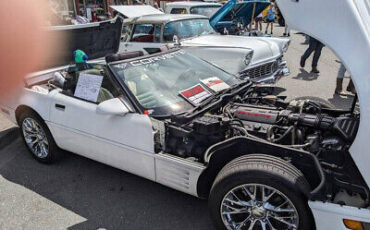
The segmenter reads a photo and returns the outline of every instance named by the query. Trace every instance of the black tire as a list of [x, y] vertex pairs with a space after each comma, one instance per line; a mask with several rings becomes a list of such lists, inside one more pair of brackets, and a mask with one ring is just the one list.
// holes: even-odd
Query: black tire
[[[43, 120], [39, 115], [32, 111], [24, 111], [18, 118], [21, 135], [25, 145], [29, 151], [33, 158], [42, 163], [49, 164], [55, 162], [58, 158], [59, 160], [60, 152], [50, 132], [50, 131]], [[26, 120], [28, 121], [31, 119], [35, 122], [43, 132], [44, 135], [42, 135], [43, 139], [47, 141], [47, 155], [45, 156], [38, 156], [35, 152], [26, 141], [24, 130], [25, 129], [24, 125], [23, 125]]]
[[[309, 191], [310, 187], [308, 183], [301, 172], [288, 162], [276, 157], [260, 154], [254, 154], [250, 155], [244, 156], [235, 159], [229, 163], [220, 171], [215, 180], [211, 189], [209, 200], [209, 205], [211, 217], [217, 228], [218, 229], [228, 229], [223, 222], [221, 215], [221, 206], [224, 199], [230, 191], [243, 185], [257, 184], [272, 188], [278, 191], [290, 200], [296, 211], [299, 221], [297, 221], [299, 230], [311, 230], [315, 229], [312, 214], [308, 206], [307, 199], [303, 191]], [[240, 229], [249, 229], [245, 226]], [[251, 212], [245, 215], [253, 215]], [[286, 226], [281, 229], [288, 229]], [[233, 229], [231, 226], [229, 229]]]
[[326, 100], [319, 97], [311, 96], [304, 96], [302, 97], [298, 97], [293, 99], [292, 101], [305, 100], [309, 100], [320, 104], [322, 108], [330, 109], [334, 109], [336, 108], [333, 104]]

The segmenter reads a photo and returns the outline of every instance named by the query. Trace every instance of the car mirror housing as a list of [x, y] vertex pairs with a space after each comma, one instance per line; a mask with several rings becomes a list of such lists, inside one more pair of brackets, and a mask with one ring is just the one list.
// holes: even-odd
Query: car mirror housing
[[129, 111], [125, 104], [118, 98], [113, 98], [100, 103], [97, 107], [97, 110], [96, 110], [98, 114], [109, 115], [120, 115], [122, 116], [128, 113]]

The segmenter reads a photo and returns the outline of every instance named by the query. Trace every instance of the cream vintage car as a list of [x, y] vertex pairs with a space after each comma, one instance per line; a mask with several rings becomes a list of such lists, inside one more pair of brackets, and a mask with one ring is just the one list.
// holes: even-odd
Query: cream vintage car
[[[255, 82], [274, 83], [281, 77], [289, 74], [289, 70], [283, 57], [289, 46], [290, 40], [285, 38], [253, 37], [220, 35], [211, 26], [207, 17], [200, 15], [165, 14], [161, 13], [158, 14], [127, 18], [124, 23], [125, 34], [122, 41], [120, 51], [134, 51], [141, 50], [147, 54], [158, 52], [162, 46], [167, 45], [180, 47], [193, 54], [209, 62], [218, 66], [226, 71], [244, 78], [250, 79]], [[128, 14], [124, 6], [120, 6], [119, 11], [122, 15]], [[133, 11], [132, 6], [128, 10]]]

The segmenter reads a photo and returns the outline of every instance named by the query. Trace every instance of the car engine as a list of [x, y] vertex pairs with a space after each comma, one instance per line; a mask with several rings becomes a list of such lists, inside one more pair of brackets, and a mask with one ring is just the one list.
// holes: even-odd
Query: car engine
[[195, 118], [189, 122], [184, 124], [174, 123], [168, 123], [167, 128], [165, 151], [181, 157], [194, 157], [200, 160], [205, 151], [209, 146], [234, 136], [245, 136], [304, 150], [317, 154], [325, 150], [336, 151], [344, 150], [349, 147], [356, 135], [359, 124], [359, 115], [347, 114], [341, 114], [337, 116], [331, 115], [322, 111], [321, 105], [308, 100], [306, 101], [294, 101], [286, 104], [284, 110], [280, 107], [260, 104], [236, 103], [231, 102], [222, 108], [222, 112], [218, 111], [208, 112], [201, 116]]
[[369, 192], [349, 153], [349, 149], [356, 135], [359, 125], [361, 115], [352, 111], [337, 110], [321, 102], [310, 99], [299, 99], [286, 102], [280, 97], [262, 94], [255, 88], [250, 88], [247, 93], [230, 94], [224, 98], [215, 98], [206, 105], [196, 108], [192, 111], [185, 114], [176, 114], [167, 119], [161, 120], [162, 128], [155, 130], [156, 152], [164, 152], [184, 158], [190, 158], [202, 163], [204, 159], [205, 152], [212, 146], [234, 137], [246, 137], [255, 140], [311, 153], [317, 157], [326, 176], [332, 183], [327, 185], [325, 197], [332, 200], [337, 200], [337, 203], [360, 206], [364, 206], [369, 203]]

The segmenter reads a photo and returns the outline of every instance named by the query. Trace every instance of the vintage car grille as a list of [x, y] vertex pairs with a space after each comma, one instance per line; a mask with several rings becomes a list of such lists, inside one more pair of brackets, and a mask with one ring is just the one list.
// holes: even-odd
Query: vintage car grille
[[267, 76], [271, 75], [278, 69], [278, 65], [276, 61], [274, 62], [272, 62], [260, 65], [261, 66], [254, 67], [241, 72], [240, 75], [242, 77], [248, 77], [251, 79]]

